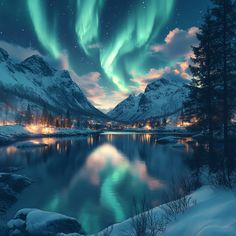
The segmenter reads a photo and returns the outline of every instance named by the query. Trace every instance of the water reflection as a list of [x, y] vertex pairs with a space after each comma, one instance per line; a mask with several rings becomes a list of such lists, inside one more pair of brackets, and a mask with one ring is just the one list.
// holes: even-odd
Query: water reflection
[[19, 200], [9, 212], [9, 217], [13, 215], [17, 210], [23, 207], [34, 207], [46, 210], [59, 212], [77, 218], [88, 233], [95, 232], [105, 227], [110, 224], [124, 220], [131, 215], [131, 203], [133, 196], [140, 200], [145, 194], [153, 202], [161, 202], [162, 192], [166, 187], [173, 176], [181, 176], [187, 169], [183, 161], [187, 157], [191, 156], [191, 150], [187, 148], [177, 150], [168, 145], [158, 145], [155, 140], [157, 136], [153, 134], [136, 134], [132, 133], [128, 134], [119, 133], [117, 134], [109, 133], [107, 134], [90, 136], [86, 138], [68, 138], [56, 139], [52, 138], [32, 140], [30, 141], [47, 144], [49, 146], [22, 150], [13, 146], [1, 148], [2, 155], [0, 159], [0, 164], [5, 167], [9, 166], [24, 167], [21, 173], [31, 178], [36, 183], [23, 192]]

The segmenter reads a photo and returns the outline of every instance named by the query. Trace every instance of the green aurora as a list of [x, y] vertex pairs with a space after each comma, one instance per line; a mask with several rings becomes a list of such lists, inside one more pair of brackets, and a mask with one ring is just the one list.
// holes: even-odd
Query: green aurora
[[[149, 4], [135, 4], [131, 12], [122, 21], [117, 28], [112, 36], [108, 40], [104, 40], [100, 28], [100, 20], [103, 8], [107, 0], [77, 0], [76, 9], [76, 15], [74, 25], [74, 29], [78, 43], [86, 55], [90, 56], [93, 60], [97, 60], [106, 76], [114, 85], [118, 91], [129, 92], [129, 84], [139, 86], [131, 82], [127, 79], [132, 78], [132, 74], [141, 75], [147, 72], [146, 63], [149, 57], [148, 51], [151, 44], [170, 17], [172, 12], [175, 0], [149, 0]], [[57, 39], [57, 19], [55, 14], [53, 22], [49, 24], [43, 1], [39, 0], [27, 0], [29, 14], [33, 24], [35, 32], [40, 43], [54, 59], [59, 59], [65, 49], [61, 47], [60, 43]], [[98, 58], [94, 56], [93, 50], [98, 50]]]
[[48, 22], [48, 20], [44, 11], [43, 1], [39, 0], [27, 0], [27, 3], [29, 12], [34, 28], [36, 34], [38, 38], [38, 39], [42, 45], [48, 52], [52, 56], [56, 59], [58, 59], [59, 58], [61, 54], [61, 50], [57, 39], [56, 28], [56, 18], [52, 27], [49, 27]]

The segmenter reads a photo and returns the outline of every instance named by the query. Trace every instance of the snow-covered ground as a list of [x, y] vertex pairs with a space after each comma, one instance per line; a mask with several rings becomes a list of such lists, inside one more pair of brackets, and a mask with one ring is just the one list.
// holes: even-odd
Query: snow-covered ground
[[[165, 231], [161, 234], [156, 235], [173, 236], [217, 236], [236, 236], [236, 197], [235, 192], [228, 190], [207, 186], [204, 186], [187, 197], [193, 201], [191, 201], [188, 208], [182, 213], [177, 214], [175, 218], [167, 226]], [[58, 218], [56, 213], [44, 213], [42, 211], [32, 210], [26, 210], [28, 209], [20, 211], [27, 215], [29, 212], [33, 212], [33, 217], [25, 217], [22, 223], [27, 226], [28, 225], [36, 232], [40, 227], [45, 229], [47, 225], [46, 223]], [[105, 235], [116, 236], [136, 235], [133, 228], [133, 219], [127, 219], [126, 221], [114, 225], [109, 228], [97, 234], [101, 236]], [[167, 205], [165, 204], [160, 207], [154, 208], [152, 212], [156, 219], [161, 219], [164, 213], [164, 209]], [[60, 234], [57, 227], [57, 236], [79, 236], [78, 232], [69, 234], [62, 230]], [[9, 222], [8, 227], [16, 229], [18, 226], [18, 222], [14, 220]], [[19, 211], [16, 215], [15, 219], [19, 219]], [[41, 218], [44, 214], [48, 217]], [[146, 235], [151, 236], [150, 231]], [[61, 218], [66, 219], [66, 217], [58, 217]], [[155, 226], [159, 226], [157, 222]], [[110, 232], [110, 234], [106, 233]]]
[[[190, 198], [197, 202], [191, 206], [182, 214], [177, 215], [176, 220], [167, 225], [166, 231], [161, 235], [168, 236], [214, 236], [236, 236], [236, 196], [235, 192], [216, 188], [208, 186], [204, 186], [190, 195], [192, 197]], [[114, 225], [113, 230], [110, 236], [118, 236], [133, 235], [132, 222], [133, 220], [129, 219], [124, 222]], [[153, 211], [157, 218], [160, 218], [163, 213], [162, 207], [156, 207]]]
[[30, 138], [44, 137], [63, 136], [68, 136], [85, 135], [90, 134], [97, 133], [97, 131], [87, 130], [74, 129], [64, 128], [52, 128], [33, 126], [12, 125], [8, 125], [4, 126], [0, 126], [0, 144], [2, 144], [16, 141], [21, 139]]

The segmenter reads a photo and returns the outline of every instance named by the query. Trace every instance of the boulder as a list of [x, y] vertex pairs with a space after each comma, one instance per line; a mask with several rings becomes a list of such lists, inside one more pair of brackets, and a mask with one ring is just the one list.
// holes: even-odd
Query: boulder
[[31, 184], [31, 181], [27, 178], [23, 176], [15, 174], [9, 173], [0, 173], [0, 214], [5, 214], [5, 213], [17, 200], [17, 194], [19, 193], [24, 189]]
[[80, 224], [76, 219], [57, 213], [44, 211], [37, 209], [24, 208], [20, 210], [16, 213], [15, 217], [8, 222], [8, 228], [11, 236], [39, 236], [58, 235], [63, 234], [78, 233], [82, 232], [82, 228]]

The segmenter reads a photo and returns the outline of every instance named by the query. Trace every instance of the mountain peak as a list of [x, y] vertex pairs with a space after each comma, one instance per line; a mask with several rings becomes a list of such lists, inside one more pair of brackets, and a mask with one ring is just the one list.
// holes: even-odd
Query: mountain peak
[[[3, 106], [0, 106], [0, 112], [5, 107], [5, 103], [13, 108], [12, 111], [12, 115], [15, 115], [19, 108], [18, 100], [22, 101], [22, 108], [28, 104], [32, 107], [32, 112], [38, 113], [45, 104], [48, 110], [52, 114], [65, 114], [67, 110], [70, 110], [71, 115], [75, 117], [90, 117], [107, 118], [104, 114], [95, 108], [87, 99], [77, 84], [72, 80], [68, 71], [55, 69], [46, 62], [42, 57], [35, 55], [29, 57], [19, 64], [13, 61], [6, 51], [0, 48], [0, 60], [6, 61], [6, 63], [2, 63], [0, 67], [0, 85], [1, 83], [0, 94], [4, 92], [12, 98], [11, 100], [2, 101]], [[51, 79], [47, 79], [49, 75]]]
[[170, 83], [170, 81], [164, 78], [160, 78], [162, 79], [157, 79], [152, 82], [146, 86], [145, 93], [150, 91], [152, 90], [156, 90], [161, 87], [164, 86], [165, 86]]
[[6, 52], [8, 51], [3, 50], [5, 49], [0, 48], [0, 61], [2, 61], [2, 62], [7, 60], [9, 57], [8, 53]]
[[69, 71], [67, 70], [62, 70], [61, 73], [61, 77], [64, 78], [71, 78], [70, 75]]
[[36, 55], [32, 55], [24, 60], [21, 64], [22, 65], [33, 73], [36, 74], [40, 74], [44, 76], [53, 76], [55, 71], [55, 69], [49, 66], [50, 65], [46, 62], [44, 60], [41, 56]]
[[175, 80], [162, 78], [160, 79], [156, 79], [146, 86], [145, 92], [140, 94], [136, 96], [131, 95], [120, 103], [111, 111], [108, 114], [111, 118], [116, 120], [128, 122], [148, 119], [160, 117], [166, 117], [172, 114], [176, 114], [182, 107], [187, 94], [187, 91], [184, 85], [185, 80]]

